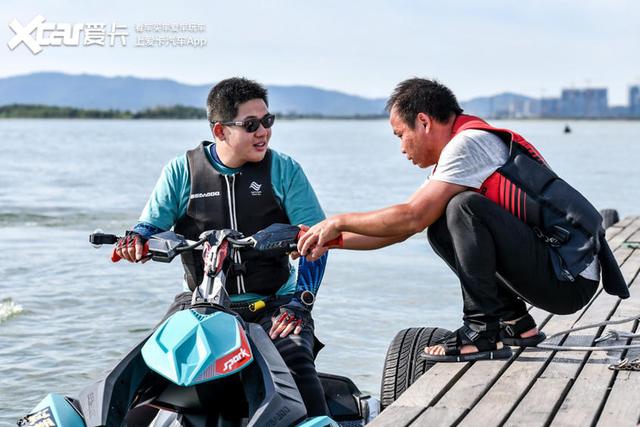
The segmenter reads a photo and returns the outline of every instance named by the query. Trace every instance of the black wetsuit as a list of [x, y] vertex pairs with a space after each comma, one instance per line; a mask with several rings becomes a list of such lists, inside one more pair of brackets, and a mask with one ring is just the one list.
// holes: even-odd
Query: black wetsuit
[[469, 190], [454, 196], [448, 204], [444, 215], [427, 229], [428, 239], [437, 254], [444, 259], [457, 275], [462, 285], [464, 316], [465, 322], [490, 331], [497, 330], [499, 321], [517, 319], [526, 313], [525, 301], [550, 312], [558, 314], [570, 314], [582, 308], [593, 297], [599, 282], [579, 276], [573, 282], [559, 280], [555, 273], [548, 246], [536, 236], [530, 227], [513, 215], [481, 194]]

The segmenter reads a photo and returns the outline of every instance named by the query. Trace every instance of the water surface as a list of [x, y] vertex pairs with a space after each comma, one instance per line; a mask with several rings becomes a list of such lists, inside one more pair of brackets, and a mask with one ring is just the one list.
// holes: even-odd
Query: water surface
[[[205, 121], [0, 120], [0, 339], [0, 424], [11, 425], [50, 391], [72, 395], [106, 371], [157, 322], [180, 287], [181, 266], [156, 263], [138, 265], [109, 263], [107, 249], [93, 250], [86, 236], [96, 228], [118, 233], [134, 224], [164, 164], [209, 136]], [[333, 251], [314, 312], [319, 338], [327, 345], [317, 359], [319, 370], [349, 376], [365, 391], [377, 395], [386, 348], [398, 330], [412, 326], [458, 327], [461, 314], [460, 289], [454, 276], [430, 250], [423, 233], [389, 249], [367, 252]], [[379, 208], [406, 200], [428, 175], [405, 160], [386, 121], [279, 121], [275, 126], [271, 147], [293, 155], [302, 165], [328, 214]], [[580, 190], [599, 208], [616, 207], [622, 215], [638, 214], [637, 198], [640, 194], [639, 150], [640, 122], [572, 122], [573, 134], [562, 135], [563, 123], [551, 121], [495, 122], [514, 129], [538, 146], [555, 170]]]

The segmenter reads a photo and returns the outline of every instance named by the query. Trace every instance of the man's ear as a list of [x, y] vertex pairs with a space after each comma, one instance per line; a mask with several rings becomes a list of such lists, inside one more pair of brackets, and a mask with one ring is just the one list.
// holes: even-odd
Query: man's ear
[[428, 132], [431, 127], [432, 121], [431, 117], [426, 114], [427, 113], [419, 112], [416, 118], [416, 126], [418, 126], [425, 129], [425, 132]]
[[223, 141], [225, 140], [224, 130], [224, 126], [219, 122], [216, 122], [216, 123], [212, 125], [212, 133], [214, 137], [218, 140]]

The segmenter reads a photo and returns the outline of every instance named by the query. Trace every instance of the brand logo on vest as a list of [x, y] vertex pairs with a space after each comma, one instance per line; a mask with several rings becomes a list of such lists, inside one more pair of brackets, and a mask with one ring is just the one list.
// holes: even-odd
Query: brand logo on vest
[[262, 192], [261, 191], [262, 184], [259, 184], [254, 181], [250, 184], [249, 188], [252, 190], [251, 193], [252, 196], [261, 196]]
[[190, 199], [196, 199], [203, 198], [216, 197], [220, 196], [220, 192], [218, 191], [212, 191], [214, 192], [200, 193], [192, 194], [190, 195]]

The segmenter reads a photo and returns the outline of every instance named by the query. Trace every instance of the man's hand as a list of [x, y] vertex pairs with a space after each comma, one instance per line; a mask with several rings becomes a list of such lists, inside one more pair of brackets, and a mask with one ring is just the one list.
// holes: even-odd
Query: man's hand
[[149, 258], [145, 257], [145, 247], [146, 239], [139, 234], [133, 231], [127, 231], [124, 237], [119, 239], [113, 252], [118, 257], [122, 258], [130, 262], [138, 263], [139, 262], [143, 263], [147, 262]]
[[[302, 224], [299, 224], [298, 227], [301, 231], [302, 236], [303, 235], [308, 231], [310, 227], [306, 225]], [[297, 248], [296, 250], [290, 253], [290, 257], [294, 260], [298, 259], [300, 257], [300, 253]]]
[[279, 313], [272, 317], [272, 326], [269, 332], [270, 339], [284, 338], [291, 333], [298, 335], [300, 334], [305, 323], [305, 318], [309, 316], [309, 312], [302, 304], [292, 301], [281, 307]]
[[300, 254], [304, 256], [310, 261], [314, 261], [318, 259], [327, 252], [328, 247], [323, 246], [328, 242], [339, 237], [342, 234], [338, 227], [338, 222], [335, 217], [331, 217], [311, 227], [300, 239], [298, 243], [298, 250]]

